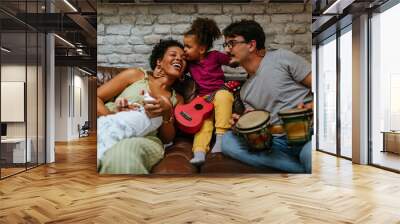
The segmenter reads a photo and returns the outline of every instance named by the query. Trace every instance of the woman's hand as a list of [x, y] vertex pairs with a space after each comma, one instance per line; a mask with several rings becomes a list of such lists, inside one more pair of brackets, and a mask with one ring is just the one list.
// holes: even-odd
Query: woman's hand
[[145, 101], [144, 107], [147, 114], [150, 118], [161, 116], [162, 116], [165, 121], [171, 119], [173, 107], [171, 101], [167, 98], [163, 96], [160, 96], [159, 98], [152, 100]]

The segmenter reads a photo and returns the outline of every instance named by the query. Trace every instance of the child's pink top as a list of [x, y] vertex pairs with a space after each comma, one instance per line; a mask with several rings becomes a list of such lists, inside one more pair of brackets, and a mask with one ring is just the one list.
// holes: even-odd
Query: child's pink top
[[210, 94], [219, 89], [224, 85], [224, 73], [221, 66], [224, 65], [228, 65], [231, 58], [227, 55], [218, 51], [210, 51], [202, 61], [198, 62], [190, 62], [188, 65], [188, 70], [196, 83], [197, 83], [198, 87], [198, 95], [202, 96]]

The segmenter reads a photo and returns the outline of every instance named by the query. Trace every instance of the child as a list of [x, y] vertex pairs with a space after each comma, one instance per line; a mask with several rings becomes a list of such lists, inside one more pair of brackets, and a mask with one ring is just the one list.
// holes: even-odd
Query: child
[[[221, 66], [230, 64], [230, 57], [227, 55], [218, 51], [209, 51], [213, 46], [213, 42], [222, 35], [214, 20], [203, 18], [197, 18], [193, 23], [191, 27], [184, 35], [184, 50], [186, 59], [188, 63], [188, 70], [196, 83], [198, 87], [198, 95], [204, 96], [212, 94], [216, 92], [213, 102], [214, 106], [216, 137], [216, 141], [214, 146], [211, 151], [212, 153], [221, 152], [221, 140], [222, 136], [231, 126], [229, 122], [232, 114], [233, 95], [228, 90], [220, 90], [224, 84], [224, 74]], [[193, 164], [198, 165], [204, 163], [206, 154], [209, 150], [209, 146], [214, 128], [214, 115], [204, 121], [203, 125], [199, 132], [195, 134], [193, 148], [194, 157], [189, 161]]]
[[[135, 137], [142, 137], [158, 129], [161, 125], [163, 121], [161, 116], [153, 118], [149, 118], [145, 113], [143, 105], [138, 102], [127, 102], [132, 106], [136, 107], [135, 110], [124, 111], [118, 112], [114, 114], [99, 117], [97, 121], [98, 122], [97, 149], [98, 150], [97, 157], [100, 160], [106, 150], [110, 148], [115, 144], [121, 140], [126, 138]], [[155, 100], [146, 91], [144, 94], [143, 102], [148, 101]], [[118, 98], [115, 102], [116, 105], [121, 104], [124, 99]]]

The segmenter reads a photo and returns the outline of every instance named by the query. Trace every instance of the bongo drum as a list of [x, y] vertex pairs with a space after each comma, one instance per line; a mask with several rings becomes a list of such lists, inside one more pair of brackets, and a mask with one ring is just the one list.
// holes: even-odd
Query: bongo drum
[[312, 109], [304, 109], [296, 108], [282, 111], [278, 113], [283, 122], [284, 128], [287, 134], [288, 144], [293, 146], [294, 145], [301, 145], [307, 142], [311, 139], [311, 133], [312, 119], [313, 113]]
[[270, 117], [270, 113], [266, 111], [260, 110], [251, 111], [242, 115], [235, 125], [233, 129], [234, 133], [238, 135], [243, 137], [246, 141], [251, 151], [263, 151], [265, 150], [270, 151], [271, 146], [272, 142], [272, 135], [268, 129]]

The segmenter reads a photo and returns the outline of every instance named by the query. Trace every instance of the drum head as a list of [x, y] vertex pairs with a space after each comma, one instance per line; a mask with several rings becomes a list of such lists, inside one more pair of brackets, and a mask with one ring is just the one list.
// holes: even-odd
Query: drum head
[[312, 111], [312, 109], [306, 108], [296, 108], [292, 109], [289, 109], [281, 111], [277, 114], [282, 115], [284, 116], [287, 115], [304, 114]]
[[239, 120], [237, 121], [236, 126], [237, 129], [244, 130], [249, 129], [256, 128], [264, 124], [269, 121], [270, 116], [269, 112], [260, 110], [256, 110], [258, 111], [252, 111], [245, 114], [241, 116]]

